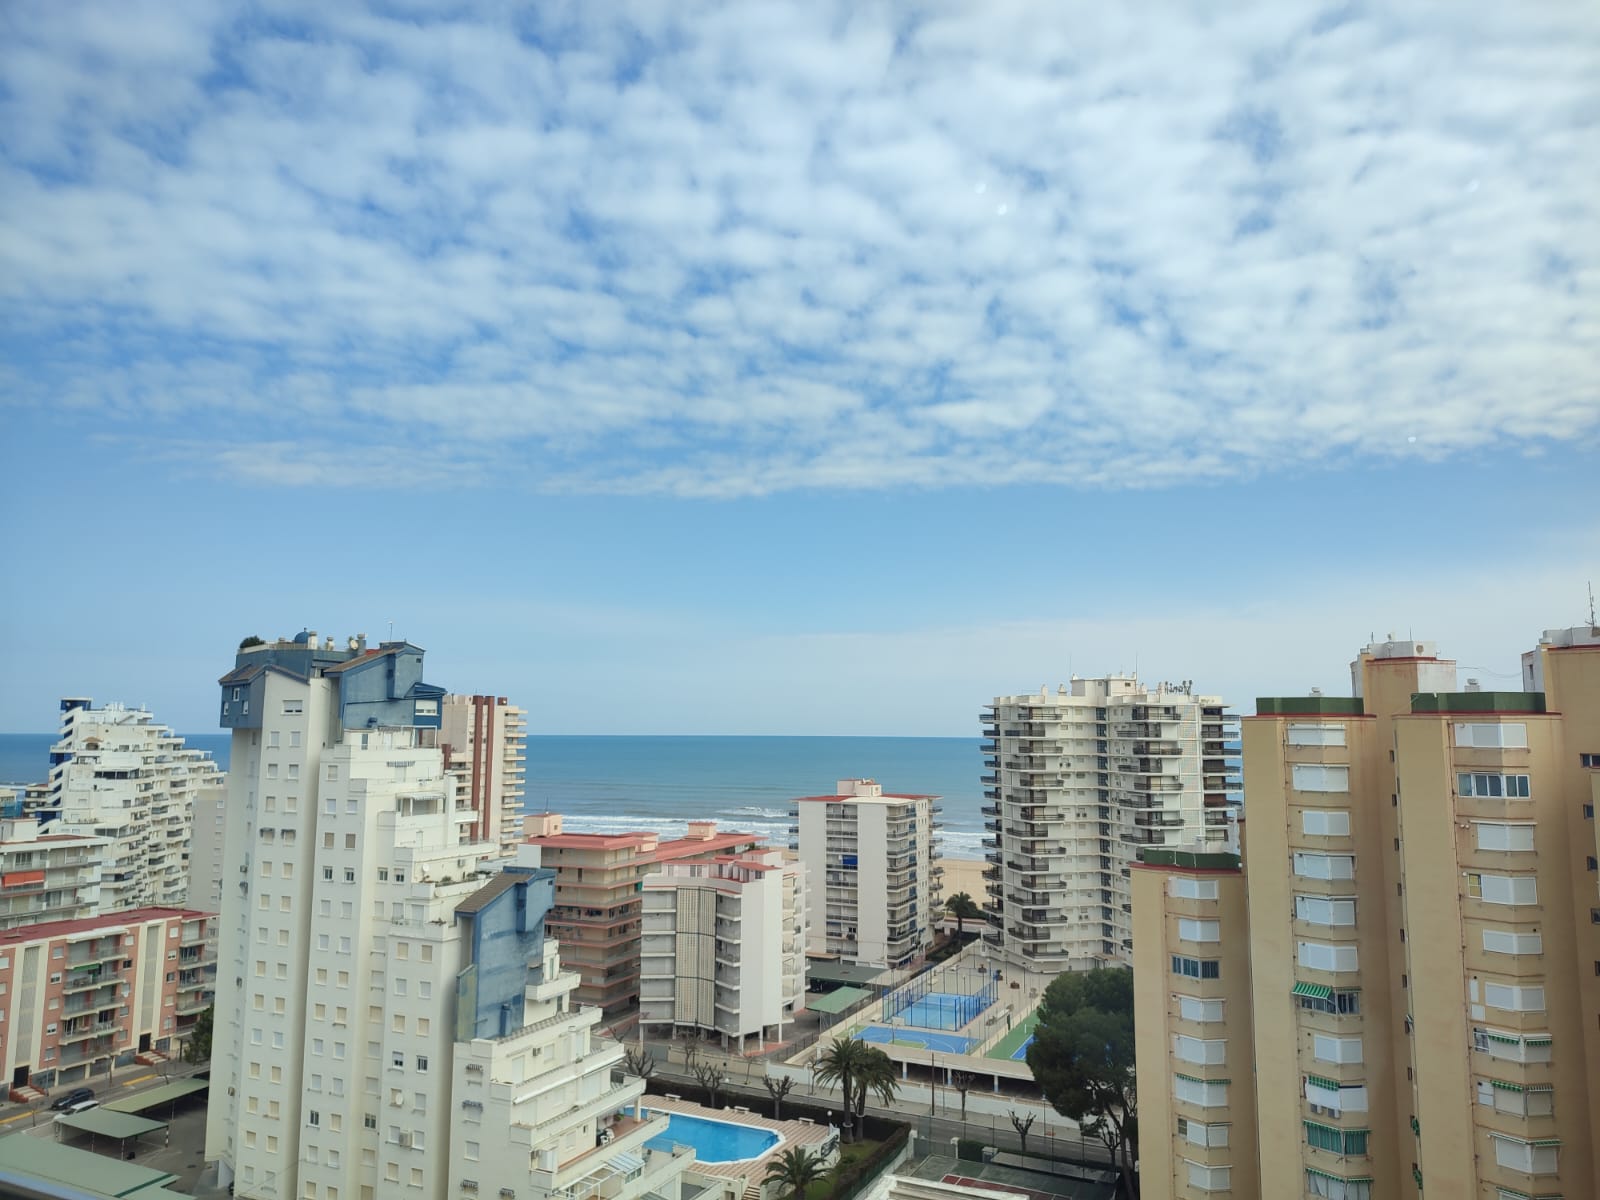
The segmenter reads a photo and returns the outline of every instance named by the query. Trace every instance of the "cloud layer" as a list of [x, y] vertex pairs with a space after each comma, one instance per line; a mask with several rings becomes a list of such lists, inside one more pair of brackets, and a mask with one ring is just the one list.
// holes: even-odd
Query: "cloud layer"
[[377, 455], [350, 469], [349, 441], [409, 454], [431, 485], [518, 481], [534, 488], [725, 496], [788, 490], [1028, 482], [1145, 486], [1371, 456], [1441, 458], [1470, 448], [1592, 438], [1600, 428], [1599, 14], [1587, 5], [1226, 6], [1215, 12], [1004, 3], [879, 6], [844, 4], [548, 4], [486, 20], [410, 3], [244, 7], [118, 3], [11, 6], [0, 22], [0, 303], [7, 346], [0, 387], [11, 401], [89, 411], [100, 430], [251, 482], [381, 484]]

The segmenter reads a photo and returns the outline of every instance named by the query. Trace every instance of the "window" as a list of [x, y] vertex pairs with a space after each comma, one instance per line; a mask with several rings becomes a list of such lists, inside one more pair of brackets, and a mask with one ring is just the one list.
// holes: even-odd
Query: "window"
[[1296, 919], [1323, 926], [1353, 926], [1356, 922], [1356, 898], [1325, 897], [1310, 895], [1295, 895], [1295, 915]]
[[1203, 999], [1187, 996], [1179, 996], [1179, 1014], [1182, 1019], [1203, 1023], [1214, 1023], [1223, 1021], [1223, 1001], [1218, 999]]
[[1208, 1081], [1177, 1073], [1174, 1078], [1174, 1099], [1202, 1107], [1224, 1107], [1227, 1103], [1227, 1080]]
[[1477, 1027], [1473, 1031], [1474, 1049], [1481, 1051], [1494, 1058], [1525, 1063], [1548, 1063], [1552, 1061], [1553, 1038], [1546, 1034], [1524, 1035], [1489, 1028]]
[[316, 1127], [321, 1125], [319, 1110], [309, 1110], [307, 1123], [311, 1126]]
[[1534, 823], [1474, 822], [1478, 849], [1493, 851], [1534, 851]]
[[1519, 1083], [1494, 1079], [1478, 1079], [1477, 1084], [1477, 1098], [1479, 1104], [1491, 1107], [1500, 1112], [1518, 1116], [1553, 1116], [1553, 1089], [1548, 1085], [1525, 1086]]
[[1362, 1063], [1362, 1041], [1359, 1037], [1351, 1038], [1341, 1038], [1318, 1034], [1313, 1034], [1313, 1054], [1317, 1060], [1336, 1063]]
[[1218, 882], [1214, 879], [1199, 879], [1175, 876], [1169, 880], [1169, 895], [1176, 898], [1189, 899], [1214, 900], [1218, 899]]
[[1305, 1132], [1307, 1145], [1343, 1156], [1359, 1156], [1367, 1154], [1369, 1131], [1364, 1129], [1345, 1129], [1307, 1120], [1302, 1122]]
[[1308, 1074], [1305, 1078], [1305, 1098], [1312, 1105], [1326, 1110], [1336, 1115], [1349, 1111], [1364, 1112], [1368, 1110], [1368, 1099], [1365, 1085], [1355, 1084], [1341, 1084], [1337, 1081]]
[[1339, 810], [1305, 809], [1302, 813], [1302, 832], [1309, 836], [1348, 836], [1350, 832], [1350, 816], [1347, 811]]
[[1330, 990], [1327, 996], [1305, 992], [1296, 992], [1301, 1008], [1330, 1015], [1358, 1015], [1360, 1011], [1360, 992], [1356, 989]]
[[1462, 797], [1524, 799], [1530, 798], [1530, 776], [1523, 775], [1474, 772], [1458, 774], [1457, 791]]
[[1582, 753], [1580, 756], [1580, 765], [1585, 768], [1600, 768], [1600, 753]]
[[1527, 748], [1527, 726], [1522, 722], [1502, 723], [1459, 723], [1455, 725], [1455, 743], [1458, 748]]
[[1189, 978], [1212, 979], [1219, 978], [1219, 963], [1215, 960], [1204, 960], [1175, 955], [1171, 959], [1173, 973]]
[[1204, 1040], [1182, 1035], [1173, 1035], [1173, 1054], [1178, 1060], [1191, 1063], [1211, 1065], [1221, 1065], [1225, 1060], [1225, 1050], [1226, 1042], [1222, 1040]]
[[1358, 953], [1356, 945], [1337, 945], [1303, 941], [1298, 943], [1297, 960], [1302, 967], [1331, 972], [1353, 972], [1358, 970]]
[[1537, 881], [1534, 875], [1521, 875], [1515, 876], [1469, 872], [1466, 875], [1467, 896], [1471, 898], [1480, 899], [1486, 903], [1504, 905], [1537, 904]]
[[1190, 1185], [1198, 1190], [1205, 1191], [1226, 1191], [1230, 1189], [1231, 1168], [1226, 1166], [1211, 1166], [1185, 1159]]
[[1495, 1160], [1498, 1165], [1530, 1175], [1549, 1175], [1557, 1173], [1559, 1139], [1524, 1140], [1491, 1131], [1490, 1136], [1495, 1146]]
[[1516, 955], [1532, 955], [1542, 953], [1542, 935], [1537, 932], [1517, 932], [1488, 928], [1482, 931], [1483, 948], [1486, 952]]
[[1484, 990], [1485, 1003], [1490, 1007], [1510, 1011], [1537, 1012], [1545, 1010], [1545, 989], [1541, 986], [1515, 986], [1486, 982]]
[[1229, 1126], [1225, 1124], [1210, 1125], [1181, 1117], [1177, 1117], [1177, 1131], [1179, 1136], [1184, 1138], [1193, 1144], [1214, 1147], [1226, 1147], [1229, 1143]]
[[1343, 746], [1347, 744], [1345, 727], [1341, 724], [1324, 724], [1290, 723], [1287, 732], [1287, 744], [1293, 746]]
[[1304, 878], [1327, 879], [1354, 879], [1354, 855], [1336, 855], [1313, 852], [1295, 852], [1293, 856], [1293, 873]]
[[1293, 764], [1291, 768], [1292, 785], [1295, 790], [1306, 792], [1348, 793], [1349, 789], [1348, 782], [1349, 768], [1344, 766], [1333, 766], [1310, 764]]
[[1179, 937], [1183, 940], [1202, 942], [1220, 942], [1220, 922], [1216, 920], [1203, 920], [1180, 918], [1178, 924]]
[[298, 699], [292, 700], [287, 699], [282, 702], [282, 710], [285, 715], [297, 715], [303, 713], [303, 701]]
[[368, 1113], [363, 1116], [363, 1124], [365, 1129], [374, 1130], [377, 1124], [375, 1114]]
[[427, 1055], [418, 1055], [416, 1058], [416, 1070], [419, 1072], [427, 1072], [429, 1068], [429, 1063]]

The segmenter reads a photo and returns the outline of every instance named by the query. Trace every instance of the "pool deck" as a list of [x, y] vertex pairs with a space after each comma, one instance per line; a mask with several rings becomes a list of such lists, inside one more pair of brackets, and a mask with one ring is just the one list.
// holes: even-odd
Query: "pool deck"
[[701, 1176], [724, 1179], [755, 1180], [758, 1184], [764, 1174], [768, 1158], [794, 1146], [819, 1146], [830, 1138], [831, 1132], [827, 1126], [805, 1121], [788, 1120], [774, 1121], [751, 1109], [728, 1106], [717, 1109], [665, 1095], [651, 1093], [644, 1098], [645, 1106], [651, 1110], [724, 1121], [765, 1129], [781, 1135], [782, 1141], [756, 1158], [724, 1163], [703, 1162], [697, 1158], [688, 1170]]

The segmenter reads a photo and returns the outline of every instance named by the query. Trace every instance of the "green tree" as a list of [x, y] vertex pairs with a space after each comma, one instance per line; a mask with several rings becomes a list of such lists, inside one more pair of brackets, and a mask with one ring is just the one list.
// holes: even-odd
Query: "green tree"
[[1103, 1142], [1120, 1172], [1124, 1197], [1136, 1200], [1138, 1188], [1133, 1166], [1137, 1156], [1137, 1118], [1132, 971], [1126, 968], [1108, 968], [1061, 974], [1047, 987], [1037, 1011], [1039, 1019], [1027, 1055], [1028, 1065], [1041, 1090], [1057, 1111], [1077, 1122], [1083, 1134]]
[[825, 1169], [822, 1157], [803, 1147], [796, 1147], [785, 1151], [769, 1162], [763, 1180], [764, 1184], [777, 1183], [796, 1200], [801, 1200], [808, 1186], [824, 1177]]
[[190, 1035], [183, 1047], [182, 1056], [185, 1062], [191, 1064], [200, 1064], [208, 1062], [211, 1056], [214, 1018], [214, 1006], [209, 1006], [200, 1012], [191, 1028]]
[[865, 1111], [869, 1096], [875, 1096], [883, 1106], [893, 1106], [898, 1092], [898, 1078], [895, 1064], [884, 1051], [868, 1045], [855, 1074], [855, 1117], [863, 1128]]
[[849, 1037], [836, 1037], [816, 1059], [815, 1078], [826, 1086], [840, 1086], [843, 1111], [843, 1136], [847, 1142], [853, 1140], [852, 1117], [856, 1078], [865, 1067], [867, 1052], [871, 1049], [865, 1042]]
[[239, 645], [239, 649], [242, 650], [265, 644], [264, 640], [258, 636], [251, 635], [244, 638]]
[[969, 919], [980, 919], [983, 915], [982, 910], [967, 892], [959, 892], [949, 898], [945, 905], [948, 913], [957, 920], [957, 937], [959, 942], [964, 936], [964, 922]]

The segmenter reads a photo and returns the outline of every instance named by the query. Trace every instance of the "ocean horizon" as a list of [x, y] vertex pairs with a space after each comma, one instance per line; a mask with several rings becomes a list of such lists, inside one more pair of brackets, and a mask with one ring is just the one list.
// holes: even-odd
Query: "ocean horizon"
[[[722, 829], [752, 832], [778, 845], [788, 844], [789, 802], [803, 795], [831, 794], [840, 778], [873, 778], [889, 792], [939, 795], [943, 809], [943, 854], [948, 858], [979, 859], [984, 854], [980, 738], [838, 736], [642, 735], [528, 735], [524, 811], [562, 813], [566, 829], [582, 832], [656, 831], [667, 837], [683, 832], [689, 819], [713, 819]], [[0, 783], [39, 783], [48, 776], [48, 756], [55, 734], [0, 734]], [[207, 752], [225, 770], [228, 765], [228, 734], [183, 735], [188, 746]]]

